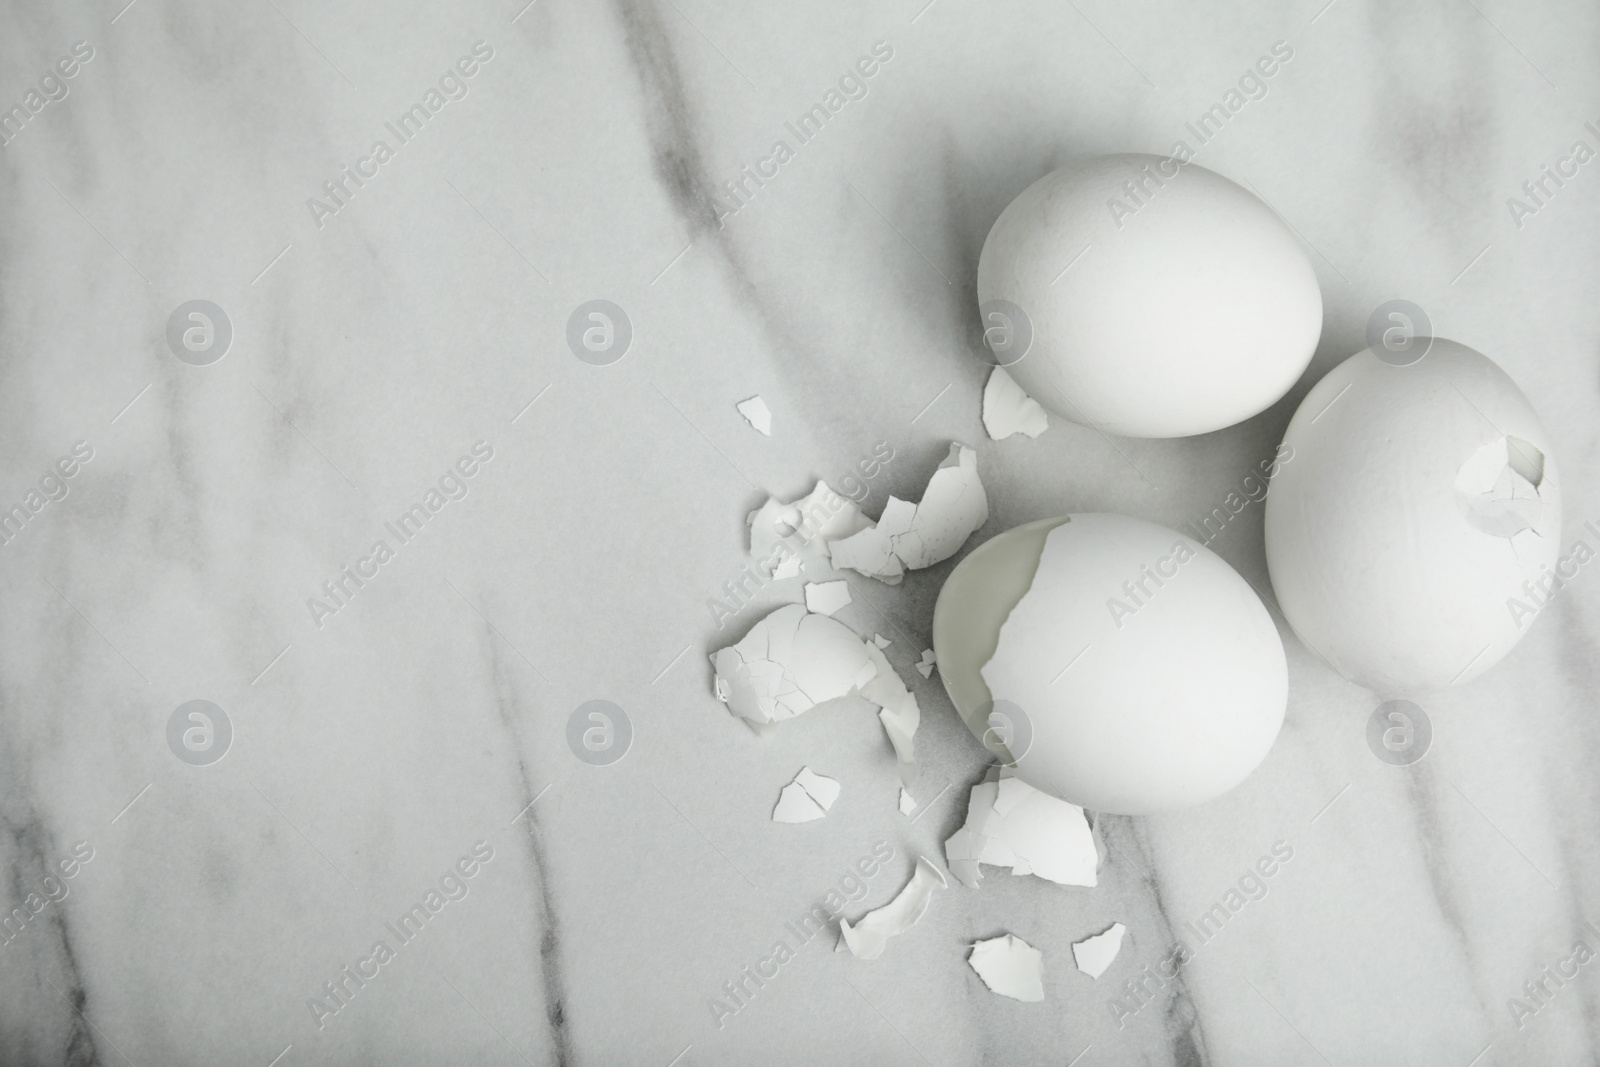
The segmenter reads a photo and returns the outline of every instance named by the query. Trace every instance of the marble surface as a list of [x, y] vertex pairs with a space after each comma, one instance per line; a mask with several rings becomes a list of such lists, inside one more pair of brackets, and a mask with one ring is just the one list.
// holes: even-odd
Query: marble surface
[[[1569, 542], [1599, 516], [1600, 162], [1586, 165], [1535, 213], [1515, 217], [1506, 201], [1600, 125], [1599, 10], [1576, 2], [1314, 0], [1288, 5], [932, 0], [758, 7], [702, 0], [319, 4], [303, 0], [8, 2], [0, 10], [0, 105], [39, 106], [0, 149], [0, 498], [40, 508], [0, 550], [0, 852], [6, 909], [25, 909], [0, 951], [0, 1060], [7, 1064], [1284, 1064], [1561, 1064], [1600, 1056], [1600, 974], [1589, 964], [1520, 1018], [1507, 1005], [1600, 921], [1599, 576], [1584, 571], [1494, 672], [1428, 702], [1434, 747], [1408, 768], [1374, 759], [1364, 731], [1379, 697], [1340, 680], [1287, 633], [1291, 708], [1266, 765], [1224, 799], [1178, 815], [1100, 818], [1101, 885], [1089, 891], [1004, 876], [939, 893], [922, 924], [869, 965], [810, 941], [730, 1018], [709, 1004], [880, 841], [894, 850], [850, 915], [887, 900], [956, 827], [985, 762], [933, 680], [912, 672], [948, 562], [890, 589], [861, 580], [843, 621], [884, 635], [924, 706], [914, 820], [898, 814], [895, 760], [866, 704], [846, 702], [757, 739], [713, 699], [706, 657], [799, 590], [769, 586], [721, 627], [706, 603], [742, 571], [745, 511], [847, 473], [882, 440], [894, 450], [867, 503], [917, 494], [953, 439], [977, 446], [992, 513], [972, 544], [1019, 523], [1072, 510], [1115, 510], [1175, 525], [1211, 509], [1278, 440], [1300, 396], [1362, 341], [1371, 309], [1398, 296], [1426, 307], [1438, 331], [1492, 355], [1522, 384], [1560, 447]], [[1053, 165], [1099, 151], [1165, 151], [1278, 40], [1294, 55], [1196, 159], [1257, 189], [1304, 238], [1325, 294], [1317, 359], [1289, 397], [1244, 425], [1182, 441], [1111, 440], [1059, 420], [1039, 441], [984, 437], [974, 278], [982, 238], [1005, 203]], [[1178, 974], [1119, 1014], [1121, 990], [1278, 844], [1293, 856]], [[997, 999], [964, 963], [971, 942], [1007, 931], [1044, 951], [1044, 1003]], [[568, 350], [568, 317], [596, 298], [624, 308], [634, 335], [621, 362], [590, 366]], [[609, 767], [580, 762], [565, 739], [574, 708], [612, 700], [632, 721], [631, 750]], [[233, 327], [224, 358], [201, 367], [174, 357], [167, 320], [188, 300], [213, 301]], [[176, 757], [168, 721], [188, 700], [212, 701], [232, 726], [225, 758], [201, 767]], [[768, 821], [778, 790], [805, 764], [845, 785], [828, 819], [796, 828]], [[787, 130], [880, 43], [890, 55], [812, 139]], [[1258, 506], [1212, 544], [1239, 572], [1266, 589]], [[1071, 967], [1071, 942], [1123, 921], [1123, 953], [1098, 983]], [[372, 575], [334, 612], [307, 607], [348, 565]], [[441, 485], [441, 508], [408, 540], [387, 527]], [[450, 899], [408, 940], [389, 928], [432, 891]], [[775, 414], [771, 439], [752, 432], [733, 405], [759, 392]], [[440, 105], [404, 142], [387, 129], [433, 89]], [[724, 192], [746, 166], [778, 171], [735, 203]]]

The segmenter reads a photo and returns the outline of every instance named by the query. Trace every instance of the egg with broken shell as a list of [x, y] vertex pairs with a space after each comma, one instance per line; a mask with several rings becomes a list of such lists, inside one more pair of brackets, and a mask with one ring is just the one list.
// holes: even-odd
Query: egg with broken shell
[[945, 581], [934, 612], [933, 639], [941, 676], [955, 707], [975, 736], [1026, 783], [1085, 808], [1108, 813], [1143, 814], [1201, 804], [1235, 787], [1265, 758], [1281, 727], [1287, 703], [1287, 665], [1278, 631], [1253, 588], [1219, 556], [1183, 534], [1143, 520], [1113, 514], [1076, 514], [1029, 523], [1001, 534], [972, 551]]
[[980, 255], [977, 283], [980, 316], [991, 355], [1032, 398], [1065, 418], [1115, 434], [1137, 437], [1177, 437], [1211, 432], [1254, 416], [1284, 396], [1308, 366], [1321, 333], [1322, 305], [1317, 278], [1295, 235], [1268, 205], [1245, 188], [1192, 162], [1146, 154], [1116, 154], [1078, 161], [1046, 175], [1025, 190], [997, 217]]
[[1366, 349], [1338, 365], [1311, 390], [1292, 419], [1283, 441], [1289, 456], [1272, 479], [1264, 517], [1267, 559], [1276, 595], [1285, 617], [1304, 643], [1351, 681], [1388, 695], [1446, 687], [1478, 677], [1508, 653], [1525, 634], [1548, 592], [1560, 536], [1560, 489], [1548, 436], [1529, 401], [1505, 372], [1487, 357], [1457, 342], [1434, 338], [1420, 361], [1398, 366]]

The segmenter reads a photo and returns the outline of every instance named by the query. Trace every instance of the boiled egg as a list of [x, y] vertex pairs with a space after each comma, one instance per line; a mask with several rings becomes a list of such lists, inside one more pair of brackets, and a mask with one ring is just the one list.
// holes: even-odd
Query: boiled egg
[[1113, 514], [1076, 514], [1021, 525], [980, 545], [950, 574], [937, 600], [933, 626], [935, 653], [948, 694], [971, 732], [1027, 783], [1087, 809], [1141, 815], [1199, 804], [1234, 788], [1263, 760], [1282, 726], [1287, 700], [1287, 660], [1276, 628], [1257, 594], [1224, 560], [1187, 536], [1150, 522]]
[[1455, 341], [1433, 337], [1421, 359], [1401, 366], [1366, 349], [1338, 365], [1309, 392], [1288, 426], [1265, 506], [1265, 540], [1270, 576], [1282, 613], [1305, 644], [1350, 680], [1385, 695], [1399, 695], [1462, 684], [1494, 666], [1527, 632], [1553, 585], [1547, 580], [1559, 554], [1561, 492], [1549, 438], [1531, 404], [1510, 377], [1489, 358]]
[[1267, 205], [1245, 188], [1191, 162], [1141, 153], [1089, 158], [1049, 173], [1027, 188], [1001, 213], [985, 241], [978, 267], [979, 310], [991, 362], [1001, 365], [1032, 398], [1064, 418], [1114, 434], [1150, 438], [1178, 437], [1214, 431], [1256, 415], [1286, 394], [1308, 365], [1321, 333], [1322, 305], [1317, 279], [1294, 233]]

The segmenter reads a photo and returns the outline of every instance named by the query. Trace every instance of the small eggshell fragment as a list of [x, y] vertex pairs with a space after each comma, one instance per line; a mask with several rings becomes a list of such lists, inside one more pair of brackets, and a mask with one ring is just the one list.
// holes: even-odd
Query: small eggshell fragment
[[1214, 431], [1256, 415], [1286, 394], [1309, 364], [1321, 333], [1322, 303], [1315, 274], [1294, 233], [1254, 194], [1212, 171], [1168, 157], [1122, 153], [1082, 160], [1048, 174], [1023, 191], [996, 219], [980, 256], [976, 289], [991, 355], [1029, 396], [1064, 418], [1114, 434], [1136, 437], [1178, 437]]
[[1527, 631], [1536, 613], [1538, 582], [1557, 562], [1561, 527], [1559, 482], [1548, 436], [1528, 400], [1505, 372], [1487, 357], [1457, 342], [1435, 338], [1420, 361], [1400, 367], [1365, 349], [1334, 368], [1307, 395], [1288, 427], [1265, 506], [1266, 555], [1273, 585], [1284, 616], [1306, 644], [1348, 679], [1387, 696], [1460, 685], [1484, 672], [1505, 656]]
[[1256, 593], [1224, 560], [1186, 536], [1147, 521], [1112, 514], [1077, 514], [1018, 526], [978, 547], [951, 573], [939, 595], [933, 626], [935, 652], [947, 691], [969, 729], [1028, 784], [1092, 811], [1139, 815], [1203, 803], [1235, 787], [1265, 758], [1281, 727], [1287, 703], [1287, 666], [1279, 634]]

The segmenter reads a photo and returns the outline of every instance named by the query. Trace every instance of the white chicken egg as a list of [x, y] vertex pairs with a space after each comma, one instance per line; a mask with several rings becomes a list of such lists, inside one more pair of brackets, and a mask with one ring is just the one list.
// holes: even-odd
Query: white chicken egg
[[1243, 780], [1264, 759], [1281, 727], [1287, 703], [1287, 665], [1279, 634], [1256, 593], [1225, 561], [1190, 538], [1153, 523], [1114, 514], [1077, 514], [1025, 524], [993, 538], [972, 552], [948, 577], [937, 602], [932, 630], [936, 657], [948, 694], [971, 731], [1028, 784], [1095, 811], [1140, 814], [1191, 806], [1215, 798]]
[[1283, 614], [1303, 641], [1348, 679], [1386, 696], [1450, 687], [1480, 675], [1505, 656], [1527, 631], [1543, 595], [1538, 584], [1557, 561], [1560, 530], [1560, 489], [1549, 440], [1532, 406], [1508, 375], [1486, 356], [1456, 342], [1435, 338], [1421, 360], [1402, 367], [1364, 350], [1335, 367], [1306, 396], [1288, 427], [1265, 507], [1265, 537], [1270, 576]]
[[997, 361], [1034, 399], [1063, 417], [1111, 433], [1135, 437], [1178, 437], [1214, 431], [1256, 415], [1286, 394], [1310, 362], [1321, 332], [1322, 306], [1317, 279], [1295, 236], [1267, 205], [1242, 187], [1197, 165], [1155, 155], [1120, 154], [1086, 159], [1050, 173], [1022, 192], [995, 221], [980, 255], [977, 288], [985, 340]]

